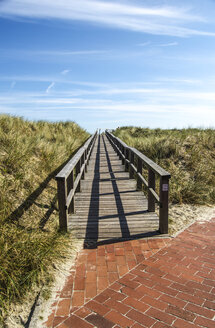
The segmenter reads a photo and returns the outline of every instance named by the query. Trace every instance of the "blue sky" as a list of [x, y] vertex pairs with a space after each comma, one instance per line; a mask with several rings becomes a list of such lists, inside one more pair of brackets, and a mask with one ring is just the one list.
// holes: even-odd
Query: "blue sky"
[[0, 112], [20, 116], [32, 120], [73, 120], [92, 133], [97, 128], [113, 128], [124, 125], [132, 125], [145, 127], [178, 128], [189, 127], [215, 127], [215, 1], [209, 0], [176, 0], [124, 0], [100, 0], [0, 0]]

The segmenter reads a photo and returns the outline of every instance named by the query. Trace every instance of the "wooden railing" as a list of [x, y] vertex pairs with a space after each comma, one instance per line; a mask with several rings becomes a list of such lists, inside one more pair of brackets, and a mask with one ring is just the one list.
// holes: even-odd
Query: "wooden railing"
[[[137, 149], [130, 147], [120, 139], [116, 137], [107, 130], [105, 132], [107, 137], [121, 158], [122, 162], [125, 166], [125, 170], [129, 172], [130, 178], [136, 177], [137, 181], [137, 190], [142, 190], [142, 184], [144, 184], [148, 191], [148, 212], [155, 212], [155, 202], [159, 204], [159, 229], [160, 233], [164, 234], [168, 234], [168, 202], [169, 184], [169, 180], [171, 177], [170, 173], [166, 171], [154, 162], [137, 150]], [[159, 176], [160, 182], [159, 195], [155, 192], [155, 175]], [[145, 179], [142, 174], [143, 164], [148, 168], [148, 180]]]
[[81, 191], [81, 184], [80, 186], [81, 179], [84, 179], [85, 173], [87, 170], [87, 165], [97, 137], [97, 132], [94, 133], [78, 151], [72, 158], [56, 176], [57, 184], [58, 203], [59, 209], [59, 221], [60, 229], [68, 230], [68, 214], [74, 213], [75, 205], [74, 200], [74, 196], [76, 191]]

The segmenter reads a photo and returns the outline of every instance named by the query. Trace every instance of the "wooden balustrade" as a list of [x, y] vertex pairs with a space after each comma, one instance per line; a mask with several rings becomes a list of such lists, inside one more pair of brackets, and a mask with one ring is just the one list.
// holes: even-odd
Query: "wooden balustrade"
[[[142, 190], [142, 185], [144, 184], [148, 191], [148, 212], [155, 212], [155, 202], [159, 204], [159, 229], [160, 233], [164, 234], [168, 234], [168, 202], [169, 184], [169, 180], [171, 177], [170, 173], [165, 170], [136, 149], [129, 146], [120, 139], [116, 137], [111, 133], [107, 129], [105, 132], [107, 137], [118, 154], [122, 160], [122, 162], [125, 166], [125, 170], [129, 172], [130, 178], [136, 177], [137, 181], [137, 190]], [[155, 190], [155, 182], [156, 174], [160, 179], [160, 183], [159, 196]], [[144, 178], [142, 174], [143, 164], [148, 168], [148, 181]]]
[[81, 192], [81, 179], [84, 179], [85, 173], [87, 170], [87, 165], [97, 137], [97, 130], [94, 135], [93, 134], [64, 167], [56, 176], [57, 184], [58, 201], [59, 211], [59, 222], [60, 228], [67, 231], [68, 227], [68, 214], [74, 213], [75, 208], [74, 197], [76, 191]]

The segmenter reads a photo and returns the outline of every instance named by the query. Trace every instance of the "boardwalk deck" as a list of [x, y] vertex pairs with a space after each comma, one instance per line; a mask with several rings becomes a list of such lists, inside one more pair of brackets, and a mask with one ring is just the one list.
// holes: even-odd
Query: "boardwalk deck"
[[158, 233], [159, 223], [159, 218], [155, 213], [147, 211], [147, 200], [143, 193], [136, 190], [136, 180], [129, 179], [129, 175], [125, 170], [121, 161], [108, 140], [107, 136], [98, 136], [95, 144], [85, 178], [81, 183], [81, 192], [76, 193], [75, 198], [75, 213], [69, 216], [69, 228], [77, 238], [86, 240], [84, 242], [112, 242], [113, 240], [130, 239], [146, 236], [154, 235]]

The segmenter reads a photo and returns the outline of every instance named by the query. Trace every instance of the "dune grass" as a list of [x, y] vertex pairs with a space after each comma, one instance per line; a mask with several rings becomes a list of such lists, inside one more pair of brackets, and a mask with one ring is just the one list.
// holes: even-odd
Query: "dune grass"
[[164, 130], [160, 129], [152, 129], [136, 127], [122, 127], [113, 131], [114, 135], [120, 138], [129, 145], [136, 148], [165, 169], [171, 173], [170, 188], [170, 201], [174, 204], [196, 204], [203, 205], [214, 204], [215, 200], [215, 129], [197, 129], [193, 128]]
[[52, 279], [50, 269], [54, 262], [65, 257], [71, 241], [69, 234], [58, 232], [58, 212], [56, 206], [56, 184], [54, 177], [61, 167], [83, 143], [90, 135], [73, 122], [58, 123], [38, 122], [29, 122], [20, 118], [3, 115], [0, 118], [0, 323], [2, 324], [12, 304], [21, 301], [26, 294], [31, 290], [33, 285], [48, 284]]

